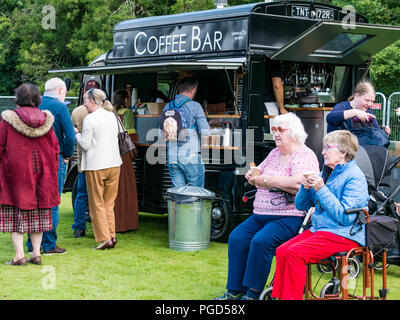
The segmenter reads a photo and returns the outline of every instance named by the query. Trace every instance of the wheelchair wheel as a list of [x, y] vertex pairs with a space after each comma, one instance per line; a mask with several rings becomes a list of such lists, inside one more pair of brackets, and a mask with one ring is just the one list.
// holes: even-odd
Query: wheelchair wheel
[[349, 258], [348, 269], [348, 278], [352, 280], [357, 278], [360, 273], [361, 266], [358, 260], [354, 258]]
[[330, 282], [323, 286], [322, 290], [321, 288], [320, 297], [323, 298], [328, 294], [337, 294], [339, 292], [338, 289], [335, 289], [335, 286], [333, 282]]
[[[330, 264], [317, 264], [317, 270], [322, 273], [332, 273], [332, 265]], [[335, 271], [337, 269], [338, 265], [338, 261], [335, 261], [334, 264]]]
[[260, 295], [259, 300], [273, 300], [272, 296], [271, 296], [273, 288], [272, 286], [269, 286], [265, 289], [264, 289]]
[[[375, 270], [382, 271], [383, 269], [383, 264], [380, 260], [379, 262], [374, 263], [374, 268]], [[390, 264], [388, 262], [386, 265], [386, 268], [389, 268]]]

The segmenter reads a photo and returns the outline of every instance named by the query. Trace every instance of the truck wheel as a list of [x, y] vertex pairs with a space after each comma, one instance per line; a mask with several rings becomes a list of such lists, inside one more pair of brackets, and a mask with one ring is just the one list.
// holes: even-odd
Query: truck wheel
[[74, 210], [74, 204], [77, 193], [77, 187], [78, 179], [78, 175], [76, 175], [76, 178], [75, 176], [72, 188], [72, 193], [71, 197], [72, 203], [72, 207]]
[[228, 238], [233, 226], [233, 221], [232, 212], [229, 205], [226, 201], [220, 200], [214, 200], [212, 204], [211, 223], [211, 227], [210, 240], [218, 242], [227, 242]]

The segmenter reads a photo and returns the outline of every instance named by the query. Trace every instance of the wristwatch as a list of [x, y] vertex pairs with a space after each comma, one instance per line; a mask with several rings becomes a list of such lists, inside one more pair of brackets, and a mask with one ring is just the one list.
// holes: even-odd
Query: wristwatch
[[268, 179], [264, 178], [263, 183], [264, 183], [264, 187], [267, 188], [266, 182], [267, 184], [267, 180]]

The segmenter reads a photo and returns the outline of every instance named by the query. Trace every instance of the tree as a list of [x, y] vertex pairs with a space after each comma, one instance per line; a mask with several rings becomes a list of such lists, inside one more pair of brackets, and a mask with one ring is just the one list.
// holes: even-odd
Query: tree
[[[72, 0], [0, 0], [0, 95], [12, 95], [16, 87], [23, 82], [27, 81], [35, 83], [42, 89], [44, 83], [49, 77], [47, 70], [86, 65], [100, 54], [111, 50], [113, 45], [113, 29], [116, 23], [123, 20], [151, 16], [163, 15], [216, 8], [213, 0]], [[354, 6], [357, 12], [367, 17], [371, 23], [400, 25], [400, 5], [398, 0], [319, 0], [322, 2], [342, 6], [350, 4]], [[399, 56], [400, 44], [395, 44], [382, 51], [375, 56], [371, 68], [371, 78], [376, 86], [385, 92], [400, 87], [400, 77], [396, 66], [400, 65]], [[47, 28], [49, 11], [41, 12], [46, 5], [54, 8], [55, 18], [55, 28]], [[229, 6], [256, 2], [253, 0], [229, 0]]]
[[[2, 10], [0, 17], [0, 95], [6, 95], [13, 94], [14, 89], [23, 82], [29, 81], [36, 84], [43, 90], [44, 83], [49, 77], [48, 70], [82, 65], [86, 65], [101, 53], [111, 50], [113, 42], [113, 28], [117, 22], [128, 19], [154, 15], [171, 14], [171, 7], [177, 1], [165, 0], [94, 0], [43, 0], [9, 1], [1, 0]], [[55, 28], [49, 27], [46, 18], [51, 12], [42, 11], [45, 6], [50, 6], [54, 8], [55, 20]]]
[[[400, 85], [400, 41], [397, 42], [389, 46], [378, 53], [373, 57], [370, 69], [370, 78], [373, 83], [376, 90], [381, 92], [388, 96], [395, 91], [399, 91]], [[370, 23], [389, 25], [400, 25], [400, 19], [399, 15], [400, 11], [400, 3], [396, 0], [335, 0], [333, 4], [340, 6], [349, 5], [347, 4], [353, 5], [357, 12], [365, 16]]]

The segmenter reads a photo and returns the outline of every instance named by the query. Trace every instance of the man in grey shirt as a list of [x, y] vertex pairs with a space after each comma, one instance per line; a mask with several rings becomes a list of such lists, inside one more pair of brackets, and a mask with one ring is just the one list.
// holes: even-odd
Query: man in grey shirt
[[[200, 147], [200, 139], [201, 135], [209, 135], [210, 128], [203, 110], [200, 104], [192, 100], [197, 92], [198, 81], [190, 77], [184, 77], [178, 84], [176, 97], [174, 101], [177, 106], [184, 100], [190, 99], [179, 108], [185, 108], [184, 113], [188, 129], [182, 130], [178, 137], [177, 141], [168, 141], [168, 166], [173, 186], [183, 186], [187, 184], [204, 187], [204, 181], [205, 167], [201, 158]], [[164, 109], [169, 108], [168, 104]]]

